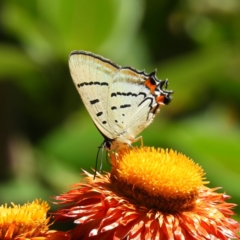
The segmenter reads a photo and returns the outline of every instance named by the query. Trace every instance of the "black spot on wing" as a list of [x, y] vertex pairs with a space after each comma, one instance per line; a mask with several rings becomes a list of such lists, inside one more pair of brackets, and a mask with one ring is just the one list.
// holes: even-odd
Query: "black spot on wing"
[[143, 95], [144, 98], [146, 98], [146, 93], [142, 92], [138, 93], [138, 95]]
[[149, 106], [151, 110], [153, 102], [153, 97], [146, 97], [148, 98], [144, 98], [143, 101], [141, 101], [138, 105], [138, 107], [145, 102], [145, 101], [150, 100]]
[[79, 88], [85, 86], [99, 85], [104, 86], [108, 86], [108, 83], [106, 82], [102, 82], [94, 81], [96, 82], [90, 81], [92, 82], [85, 82], [77, 84], [78, 89]]
[[130, 92], [129, 92], [125, 95], [127, 96], [131, 96], [136, 97], [137, 95], [137, 94]]
[[82, 84], [77, 84], [78, 89], [79, 88], [85, 85], [85, 83], [80, 83]]
[[99, 99], [93, 99], [95, 100], [91, 100], [90, 103], [91, 105], [95, 104], [99, 102]]
[[116, 106], [112, 106], [111, 109], [112, 110], [116, 110], [118, 108]]
[[124, 108], [131, 107], [131, 105], [129, 104], [123, 104], [125, 105], [120, 105], [120, 108]]
[[98, 112], [96, 115], [99, 117], [100, 116], [104, 113], [102, 112]]
[[127, 92], [113, 92], [115, 93], [111, 93], [111, 97], [123, 96], [127, 96], [138, 97], [136, 96], [144, 93], [142, 93], [138, 94], [130, 92], [125, 93]]
[[107, 122], [108, 121], [103, 121], [102, 124], [106, 124]]

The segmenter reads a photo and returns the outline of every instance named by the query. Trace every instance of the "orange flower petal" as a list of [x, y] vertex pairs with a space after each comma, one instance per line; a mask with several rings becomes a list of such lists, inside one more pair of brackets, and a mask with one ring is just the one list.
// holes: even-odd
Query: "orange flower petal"
[[204, 186], [199, 189], [198, 196], [195, 206], [191, 211], [185, 211], [173, 213], [164, 213], [157, 209], [151, 209], [143, 206], [130, 197], [126, 197], [122, 191], [115, 185], [111, 183], [110, 174], [100, 175], [94, 180], [92, 175], [86, 173], [88, 177], [86, 177], [85, 181], [74, 185], [75, 189], [55, 198], [62, 204], [68, 203], [68, 205], [54, 213], [55, 220], [73, 220], [77, 225], [71, 232], [72, 236], [72, 240], [79, 239], [158, 239], [162, 240], [167, 239], [221, 239], [225, 240], [230, 239], [240, 239], [236, 232], [239, 231], [239, 223], [229, 217], [233, 214], [232, 208], [236, 205], [224, 202], [229, 196], [214, 191], [218, 189], [210, 189]]

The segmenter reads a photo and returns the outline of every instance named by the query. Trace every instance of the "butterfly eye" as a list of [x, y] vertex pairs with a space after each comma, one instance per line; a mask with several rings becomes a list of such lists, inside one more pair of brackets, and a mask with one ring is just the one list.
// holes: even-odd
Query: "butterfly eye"
[[113, 141], [109, 140], [105, 139], [104, 146], [104, 148], [108, 151], [110, 151], [111, 150], [112, 142]]

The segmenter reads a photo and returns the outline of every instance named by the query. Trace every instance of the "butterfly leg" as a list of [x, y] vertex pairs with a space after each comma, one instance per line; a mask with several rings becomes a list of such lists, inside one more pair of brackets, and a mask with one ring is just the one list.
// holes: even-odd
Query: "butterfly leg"
[[143, 143], [143, 138], [144, 137], [140, 136], [136, 138], [131, 142], [133, 143], [139, 141], [141, 141], [141, 146], [142, 148], [144, 144]]

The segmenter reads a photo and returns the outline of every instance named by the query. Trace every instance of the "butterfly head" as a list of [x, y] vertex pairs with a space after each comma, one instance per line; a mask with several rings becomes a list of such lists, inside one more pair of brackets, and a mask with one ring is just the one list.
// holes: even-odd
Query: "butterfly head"
[[114, 139], [109, 139], [105, 137], [104, 143], [103, 146], [106, 151], [119, 151], [121, 149], [131, 146], [131, 141], [122, 137], [118, 137]]

